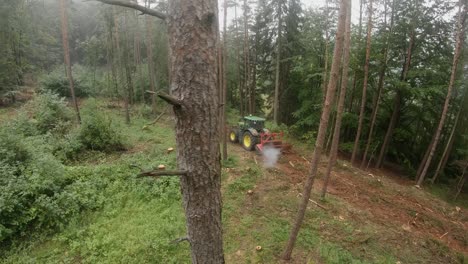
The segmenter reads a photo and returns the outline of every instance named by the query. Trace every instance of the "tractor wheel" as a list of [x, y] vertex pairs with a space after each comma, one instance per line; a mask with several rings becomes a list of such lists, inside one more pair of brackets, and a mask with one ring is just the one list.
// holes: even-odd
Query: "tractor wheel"
[[234, 130], [231, 130], [229, 134], [229, 138], [230, 142], [235, 143], [237, 143], [239, 140], [238, 131], [233, 129]]
[[250, 151], [254, 150], [257, 143], [257, 139], [248, 131], [244, 133], [242, 137], [242, 144], [243, 148], [249, 151]]

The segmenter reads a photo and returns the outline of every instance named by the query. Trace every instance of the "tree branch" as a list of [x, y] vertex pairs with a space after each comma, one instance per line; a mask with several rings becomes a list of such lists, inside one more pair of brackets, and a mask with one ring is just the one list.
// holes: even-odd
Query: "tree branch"
[[187, 241], [190, 242], [189, 237], [188, 239], [188, 235], [187, 237], [183, 237], [175, 239], [170, 242], [170, 244], [177, 244], [183, 241]]
[[179, 171], [175, 170], [171, 171], [159, 170], [154, 170], [152, 171], [148, 171], [139, 173], [138, 175], [139, 177], [146, 176], [154, 177], [165, 176], [186, 176], [188, 172], [186, 171]]
[[129, 8], [134, 9], [140, 11], [144, 14], [145, 14], [159, 18], [166, 21], [167, 15], [161, 12], [136, 4], [136, 3], [123, 0], [95, 0], [103, 3], [111, 5], [115, 5]]
[[157, 95], [159, 97], [168, 103], [176, 107], [181, 107], [181, 101], [178, 99], [166, 93], [162, 92], [158, 92]]

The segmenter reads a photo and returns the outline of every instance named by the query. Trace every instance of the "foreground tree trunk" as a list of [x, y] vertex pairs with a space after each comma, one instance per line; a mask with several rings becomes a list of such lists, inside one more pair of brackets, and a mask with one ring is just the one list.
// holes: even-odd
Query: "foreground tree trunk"
[[324, 183], [321, 194], [321, 197], [324, 198], [326, 194], [332, 168], [335, 166], [337, 158], [338, 150], [341, 128], [342, 118], [345, 102], [346, 92], [348, 84], [348, 76], [349, 68], [348, 70], [350, 56], [351, 36], [351, 0], [349, 3], [346, 19], [346, 30], [344, 42], [344, 48], [342, 72], [341, 81], [341, 87], [338, 101], [335, 125], [333, 133], [333, 137], [331, 145], [330, 157], [325, 175]]
[[159, 18], [166, 19], [168, 26], [170, 54], [170, 87], [171, 95], [160, 96], [173, 105], [176, 118], [176, 135], [177, 163], [179, 171], [181, 188], [186, 219], [187, 237], [191, 247], [191, 258], [193, 264], [219, 264], [224, 262], [221, 215], [221, 174], [218, 123], [219, 125], [219, 105], [217, 81], [217, 55], [218, 13], [217, 0], [174, 0], [169, 2], [169, 12], [168, 16], [142, 6], [135, 6], [121, 0], [98, 0], [105, 3], [130, 7]]
[[69, 51], [68, 32], [68, 18], [66, 0], [60, 0], [61, 23], [62, 39], [64, 55], [64, 59], [66, 66], [66, 71], [69, 82], [70, 92], [75, 110], [76, 114], [77, 121], [81, 124], [81, 118], [78, 103], [75, 94], [74, 83], [72, 73], [70, 57]]
[[347, 11], [349, 4], [349, 0], [341, 0], [339, 12], [339, 17], [333, 59], [331, 67], [330, 81], [329, 82], [321, 116], [321, 121], [319, 127], [315, 148], [311, 162], [311, 169], [310, 174], [306, 181], [302, 196], [303, 198], [300, 204], [296, 219], [290, 234], [290, 236], [282, 256], [283, 259], [288, 260], [291, 258], [292, 251], [302, 224], [310, 197], [313, 185], [318, 169], [318, 165], [322, 152], [327, 129], [328, 127], [329, 117], [336, 91], [336, 87], [339, 77], [340, 62], [342, 57], [345, 26]]
[[435, 132], [434, 143], [430, 146], [430, 150], [428, 158], [425, 164], [417, 182], [417, 185], [421, 185], [426, 177], [427, 171], [429, 167], [433, 157], [444, 125], [448, 110], [452, 93], [453, 88], [456, 76], [457, 68], [460, 57], [463, 44], [464, 36], [464, 24], [467, 11], [468, 12], [467, 5], [464, 0], [460, 0], [459, 5], [459, 11], [457, 37], [456, 44], [451, 73], [448, 89], [440, 121], [437, 129]]
[[367, 29], [366, 52], [364, 68], [364, 77], [362, 93], [361, 104], [357, 132], [355, 138], [352, 154], [351, 160], [351, 164], [354, 164], [355, 159], [359, 148], [359, 144], [364, 118], [365, 112], [365, 108], [367, 96], [367, 91], [369, 72], [370, 53], [371, 47], [372, 20], [373, 8], [372, 4], [374, 2], [370, 0], [369, 5], [369, 12]]
[[274, 115], [274, 123], [277, 124], [279, 123], [278, 117], [279, 105], [279, 98], [280, 74], [281, 46], [281, 35], [282, 15], [281, 0], [278, 0], [278, 23], [277, 28], [278, 26], [277, 39], [277, 50], [276, 59], [275, 80], [274, 101], [273, 107]]
[[224, 10], [223, 17], [223, 42], [222, 49], [223, 53], [222, 68], [222, 79], [223, 77], [222, 86], [222, 117], [220, 121], [222, 128], [221, 132], [222, 148], [222, 154], [223, 160], [227, 160], [228, 156], [227, 151], [226, 128], [226, 111], [227, 89], [227, 73], [226, 75], [227, 67], [227, 49], [226, 51], [227, 43], [227, 31], [226, 33], [227, 27], [227, 0], [224, 0], [224, 4], [223, 6]]

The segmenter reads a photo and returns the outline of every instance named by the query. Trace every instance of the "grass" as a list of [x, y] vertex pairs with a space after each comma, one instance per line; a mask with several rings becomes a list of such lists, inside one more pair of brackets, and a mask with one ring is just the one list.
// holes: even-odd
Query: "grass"
[[[176, 146], [171, 121], [163, 121], [151, 126], [146, 125], [151, 121], [134, 109], [131, 126], [123, 124], [123, 114], [116, 109], [108, 109], [105, 102], [99, 102], [102, 110], [116, 122], [125, 139], [126, 151], [107, 154], [96, 152], [87, 152], [77, 160], [67, 164], [67, 171], [84, 182], [94, 182], [104, 185], [99, 209], [85, 212], [59, 232], [50, 236], [38, 236], [19, 243], [4, 254], [0, 263], [190, 263], [190, 251], [188, 243], [171, 244], [170, 241], [185, 235], [185, 222], [178, 179], [163, 179], [135, 178], [138, 171], [132, 164], [148, 170], [162, 163], [169, 169], [176, 167], [175, 153], [167, 154], [165, 149]], [[280, 178], [285, 175], [257, 166], [252, 160], [230, 151], [230, 158], [223, 163], [222, 179], [224, 244], [227, 263], [277, 263], [287, 240], [299, 201], [293, 186]], [[371, 212], [360, 211], [345, 201], [329, 195], [323, 203], [329, 210], [322, 210], [310, 204], [294, 252], [294, 263], [395, 263], [399, 261], [406, 263], [430, 262], [433, 254], [443, 255], [446, 250], [443, 244], [428, 240], [425, 246], [411, 245], [412, 241], [400, 241], [401, 247], [391, 247], [386, 240], [396, 237], [391, 228], [383, 227], [369, 221]], [[256, 250], [255, 246], [261, 246], [262, 250]], [[250, 195], [247, 190], [254, 190]], [[376, 187], [383, 188], [379, 183]]]

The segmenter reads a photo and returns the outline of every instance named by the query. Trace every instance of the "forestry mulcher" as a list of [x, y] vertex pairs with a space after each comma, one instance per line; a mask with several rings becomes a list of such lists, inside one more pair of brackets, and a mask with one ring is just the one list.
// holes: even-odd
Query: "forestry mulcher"
[[283, 150], [287, 149], [291, 146], [283, 144], [282, 140], [284, 135], [283, 132], [274, 133], [265, 128], [265, 119], [260, 117], [249, 115], [249, 116], [242, 117], [238, 123], [238, 126], [232, 129], [229, 134], [229, 140], [233, 143], [240, 143], [243, 147], [245, 149], [249, 151], [256, 150], [260, 153], [262, 153], [265, 147], [269, 146]]

